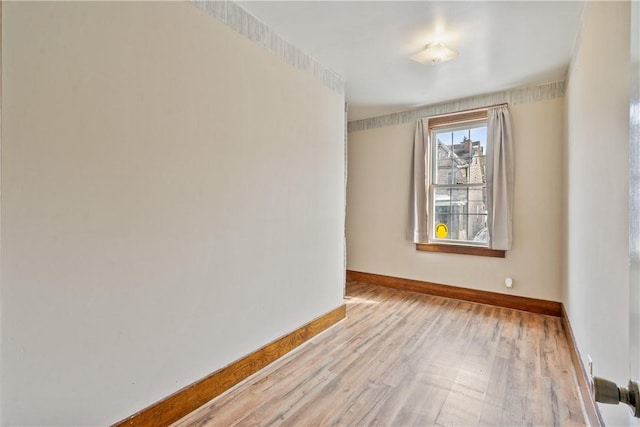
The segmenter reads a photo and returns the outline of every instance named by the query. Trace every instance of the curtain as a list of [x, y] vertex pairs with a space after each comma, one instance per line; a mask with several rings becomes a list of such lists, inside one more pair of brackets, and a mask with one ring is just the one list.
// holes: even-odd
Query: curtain
[[412, 188], [411, 197], [411, 211], [413, 231], [413, 239], [414, 243], [423, 243], [427, 242], [427, 207], [428, 203], [427, 180], [429, 176], [429, 170], [428, 129], [428, 119], [421, 119], [417, 121], [414, 139], [413, 154]]
[[486, 176], [488, 212], [488, 227], [492, 249], [510, 250], [512, 242], [512, 227], [514, 176], [513, 145], [509, 111], [507, 105], [488, 108]]

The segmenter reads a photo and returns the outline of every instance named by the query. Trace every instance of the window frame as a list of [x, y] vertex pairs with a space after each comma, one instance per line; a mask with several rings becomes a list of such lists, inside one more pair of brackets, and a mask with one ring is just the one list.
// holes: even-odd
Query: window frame
[[[429, 225], [427, 233], [429, 243], [416, 243], [416, 249], [420, 251], [450, 253], [494, 257], [505, 258], [505, 250], [495, 250], [490, 248], [490, 237], [486, 244], [480, 245], [473, 244], [467, 241], [446, 241], [435, 238], [433, 232], [435, 225], [435, 188], [440, 187], [476, 187], [486, 188], [487, 183], [481, 184], [435, 184], [436, 178], [436, 168], [438, 148], [432, 141], [433, 130], [470, 126], [482, 123], [487, 124], [488, 108], [430, 117], [428, 121], [427, 137], [430, 141], [428, 148], [429, 152], [427, 157], [429, 176], [425, 176], [425, 183], [429, 201], [426, 207], [428, 214]], [[488, 206], [486, 215], [490, 215]]]

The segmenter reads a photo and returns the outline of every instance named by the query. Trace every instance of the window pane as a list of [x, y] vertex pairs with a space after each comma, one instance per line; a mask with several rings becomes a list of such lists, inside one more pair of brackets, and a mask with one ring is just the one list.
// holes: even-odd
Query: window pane
[[486, 125], [477, 125], [437, 131], [432, 132], [433, 150], [433, 177], [434, 183], [439, 185], [454, 184], [485, 183]]
[[432, 234], [436, 239], [443, 240], [451, 240], [451, 212], [452, 214], [451, 205], [451, 196], [452, 188], [436, 188], [434, 192], [435, 215], [434, 216], [434, 230], [432, 230]]
[[453, 184], [455, 177], [455, 168], [453, 154], [450, 148], [452, 135], [451, 131], [446, 133], [435, 133], [434, 141], [436, 139], [438, 148], [435, 160], [436, 167], [435, 174], [436, 184]]
[[469, 166], [469, 183], [486, 183], [485, 168], [485, 164], [486, 156], [477, 154], [474, 154], [471, 159]]
[[486, 186], [480, 187], [472, 187], [468, 188], [468, 203], [469, 207], [468, 210], [470, 214], [487, 214], [487, 209]]
[[471, 241], [475, 243], [479, 243], [488, 244], [488, 239], [487, 216], [486, 214], [483, 215], [468, 215], [468, 231]]
[[487, 221], [486, 194], [486, 187], [462, 187], [448, 186], [435, 188], [434, 199], [435, 211], [432, 234], [435, 240], [453, 240], [474, 244], [488, 244]]

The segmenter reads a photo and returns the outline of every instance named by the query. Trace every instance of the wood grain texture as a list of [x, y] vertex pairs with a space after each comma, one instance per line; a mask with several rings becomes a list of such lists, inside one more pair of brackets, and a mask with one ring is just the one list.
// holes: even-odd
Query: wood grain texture
[[416, 246], [416, 250], [420, 251], [466, 255], [482, 256], [500, 258], [505, 258], [506, 251], [480, 247], [458, 245], [436, 244], [417, 243]]
[[348, 282], [347, 297], [347, 319], [274, 363], [244, 383], [177, 422], [173, 427], [222, 426], [430, 426], [585, 425], [567, 341], [559, 318], [354, 282]]
[[576, 374], [579, 390], [581, 394], [589, 424], [595, 427], [605, 427], [604, 421], [592, 393], [589, 376], [581, 358], [569, 320], [565, 307], [562, 304], [562, 322], [569, 346], [571, 357]]
[[192, 384], [122, 421], [118, 422], [113, 426], [166, 426], [185, 416], [207, 402], [226, 391], [323, 331], [346, 317], [346, 304], [339, 307], [271, 343]]
[[347, 270], [347, 280], [357, 281], [403, 290], [428, 294], [503, 307], [559, 317], [562, 315], [561, 303], [557, 302], [485, 291], [445, 285], [421, 281]]
[[449, 126], [464, 122], [486, 120], [488, 116], [488, 112], [486, 108], [485, 109], [481, 109], [456, 113], [452, 114], [448, 114], [430, 117], [428, 124], [429, 130], [444, 126]]

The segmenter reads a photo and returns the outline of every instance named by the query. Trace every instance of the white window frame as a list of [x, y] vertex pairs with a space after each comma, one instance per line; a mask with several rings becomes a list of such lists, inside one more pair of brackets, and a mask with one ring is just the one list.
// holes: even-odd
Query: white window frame
[[[438, 147], [437, 140], [435, 136], [438, 133], [467, 129], [471, 127], [487, 126], [487, 119], [485, 113], [485, 117], [466, 119], [457, 119], [457, 115], [452, 115], [449, 122], [446, 118], [441, 119], [442, 123], [429, 127], [430, 155], [428, 157], [429, 161], [428, 186], [429, 202], [427, 207], [429, 224], [427, 235], [429, 244], [463, 246], [467, 246], [481, 248], [490, 248], [490, 237], [488, 234], [486, 242], [476, 242], [468, 240], [440, 239], [434, 235], [436, 224], [436, 190], [439, 188], [484, 188], [486, 192], [487, 183], [469, 184], [436, 184], [437, 180]], [[487, 215], [489, 215], [489, 208], [487, 205]]]

